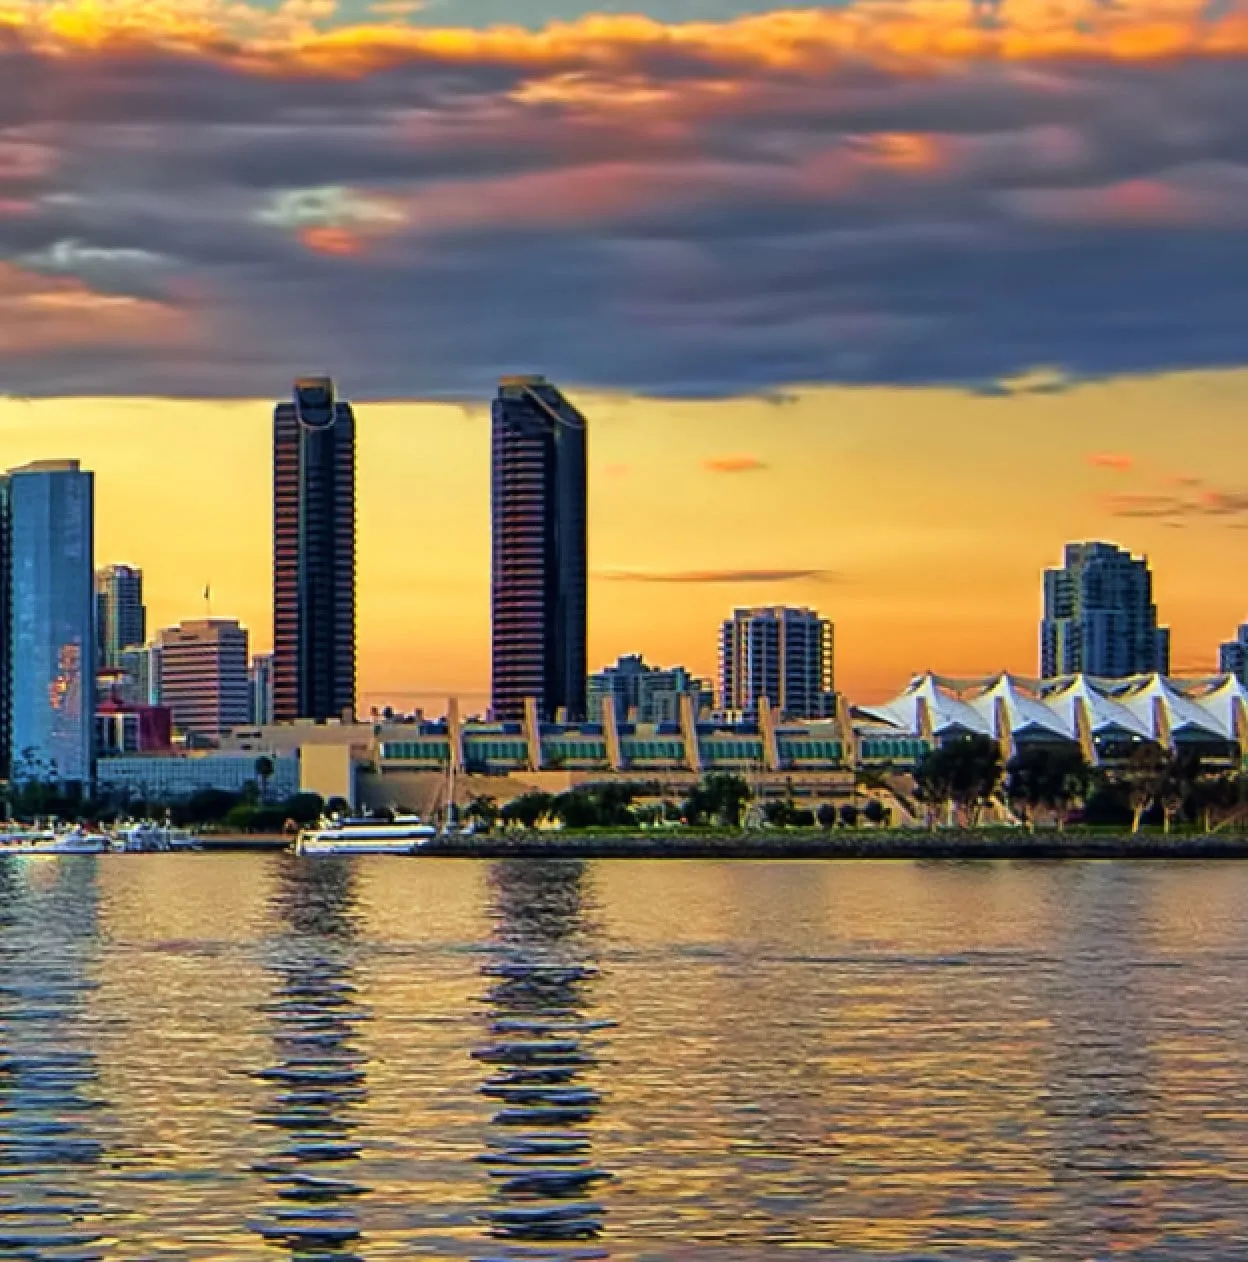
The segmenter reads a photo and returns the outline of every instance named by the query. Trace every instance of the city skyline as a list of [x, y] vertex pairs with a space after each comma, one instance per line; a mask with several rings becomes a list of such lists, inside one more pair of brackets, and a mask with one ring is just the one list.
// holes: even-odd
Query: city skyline
[[[926, 666], [951, 673], [1034, 672], [1040, 575], [1070, 538], [1107, 538], [1151, 558], [1162, 619], [1174, 627], [1174, 670], [1212, 669], [1218, 646], [1245, 617], [1232, 575], [1242, 531], [1232, 503], [1219, 513], [1209, 503], [1224, 465], [1248, 458], [1239, 418], [1248, 406], [1248, 375], [1218, 374], [1196, 380], [1105, 383], [1056, 394], [971, 399], [949, 392], [808, 391], [781, 407], [761, 401], [667, 403], [569, 392], [595, 423], [590, 465], [590, 669], [633, 651], [713, 677], [718, 623], [735, 604], [812, 604], [838, 623], [837, 684], [852, 697], [883, 698]], [[255, 403], [98, 401], [89, 407], [0, 401], [0, 430], [15, 461], [73, 451], [98, 472], [98, 564], [121, 559], [144, 568], [151, 626], [171, 625], [201, 611], [204, 584], [212, 584], [214, 611], [247, 624], [257, 652], [267, 648], [271, 595], [271, 407]], [[484, 399], [479, 406], [372, 404], [361, 410], [359, 509], [361, 703], [435, 706], [458, 694], [470, 708], [485, 709], [489, 680], [489, 421]], [[1008, 441], [1011, 415], [1053, 426], [1053, 440], [1031, 460], [1035, 477], [1010, 481], [989, 476]], [[1209, 406], [1188, 422], [1185, 446], [1169, 438], [1162, 422], [1197, 387]], [[664, 619], [650, 618], [655, 596], [663, 599]]]
[[1248, 253], [1243, 232], [1248, 35], [1237, 11], [1193, 3], [982, 8], [852, 3], [791, 12], [765, 0], [645, 0], [628, 16], [586, 0], [198, 4], [192, 8], [34, 0], [8, 24], [19, 73], [0, 89], [27, 124], [0, 179], [0, 296], [12, 317], [0, 346], [0, 432], [15, 461], [75, 453], [101, 474], [99, 558], [144, 566], [154, 627], [198, 613], [203, 587], [266, 648], [270, 634], [268, 408], [297, 372], [331, 370], [359, 408], [359, 701], [429, 702], [452, 693], [483, 709], [489, 693], [488, 395], [503, 372], [543, 371], [592, 419], [589, 666], [632, 652], [713, 674], [713, 628], [734, 605], [815, 605], [837, 623], [839, 680], [850, 696], [885, 697], [914, 670], [1034, 669], [1037, 574], [1069, 539], [1109, 539], [1152, 560], [1176, 670], [1206, 667], [1247, 610], [1233, 583], [1248, 507], [1244, 326], [1248, 321]]

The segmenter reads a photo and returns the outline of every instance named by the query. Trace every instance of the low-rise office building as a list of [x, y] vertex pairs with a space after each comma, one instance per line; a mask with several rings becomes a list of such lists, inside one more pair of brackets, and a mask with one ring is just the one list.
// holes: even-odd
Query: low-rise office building
[[[184, 800], [203, 790], [212, 789], [241, 794], [250, 782], [260, 788], [262, 778], [257, 769], [257, 754], [211, 750], [172, 754], [102, 756], [97, 763], [96, 787], [100, 793], [162, 803]], [[282, 801], [301, 790], [300, 759], [297, 753], [271, 756], [272, 772], [263, 785], [264, 793], [269, 800]]]

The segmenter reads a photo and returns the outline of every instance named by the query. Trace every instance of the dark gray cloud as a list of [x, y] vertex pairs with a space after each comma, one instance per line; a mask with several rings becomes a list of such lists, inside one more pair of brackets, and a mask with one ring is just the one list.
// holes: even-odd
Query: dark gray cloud
[[[1130, 63], [1090, 56], [911, 70], [844, 55], [832, 68], [697, 46], [565, 42], [535, 55], [497, 42], [461, 56], [400, 45], [370, 52], [372, 71], [331, 72], [296, 60], [140, 47], [50, 57], [11, 33], [0, 47], [0, 265], [0, 297], [28, 303], [31, 277], [55, 284], [58, 317], [42, 340], [0, 338], [0, 378], [13, 393], [161, 393], [197, 396], [268, 396], [308, 365], [335, 371], [355, 398], [479, 398], [501, 371], [540, 370], [570, 384], [680, 396], [748, 393], [779, 398], [796, 382], [953, 383], [987, 391], [1050, 390], [1087, 377], [1245, 363], [1248, 320], [1248, 55]], [[1164, 504], [1122, 504], [1124, 512], [1165, 516]], [[71, 326], [76, 301], [90, 315], [81, 337]]]

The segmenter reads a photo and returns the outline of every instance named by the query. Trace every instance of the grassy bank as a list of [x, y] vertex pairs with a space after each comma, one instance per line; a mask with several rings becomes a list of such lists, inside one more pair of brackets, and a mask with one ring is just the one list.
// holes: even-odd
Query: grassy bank
[[[1065, 859], [1248, 859], [1248, 834], [1162, 833], [1147, 830], [1136, 835], [1115, 831], [1027, 832], [1020, 830], [872, 830], [727, 832], [707, 829], [675, 832], [587, 830], [536, 831], [437, 839], [423, 848], [421, 854], [445, 857], [481, 858], [814, 859], [1060, 860]], [[222, 832], [203, 835], [204, 850], [282, 851], [290, 845], [290, 838], [271, 834], [234, 834]]]
[[825, 832], [653, 832], [623, 833], [558, 831], [437, 839], [424, 853], [468, 857], [668, 858], [953, 859], [1248, 859], [1248, 835], [1188, 833], [1042, 832], [1031, 834], [1021, 830], [947, 830], [935, 831], [846, 830]]

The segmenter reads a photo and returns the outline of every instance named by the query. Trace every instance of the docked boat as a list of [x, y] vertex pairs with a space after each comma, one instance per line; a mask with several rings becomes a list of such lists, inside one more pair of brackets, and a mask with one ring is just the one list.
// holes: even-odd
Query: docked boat
[[50, 828], [6, 831], [0, 835], [0, 855], [50, 855], [99, 854], [106, 853], [114, 849], [112, 838], [103, 833], [80, 825], [62, 829]]
[[412, 854], [436, 837], [436, 829], [414, 815], [397, 815], [392, 818], [356, 818], [323, 820], [315, 827], [302, 830], [295, 840], [295, 853], [306, 855]]
[[200, 848], [199, 838], [189, 831], [153, 821], [140, 821], [119, 826], [113, 833], [116, 848], [125, 852], [138, 852], [142, 853], [167, 852]]

